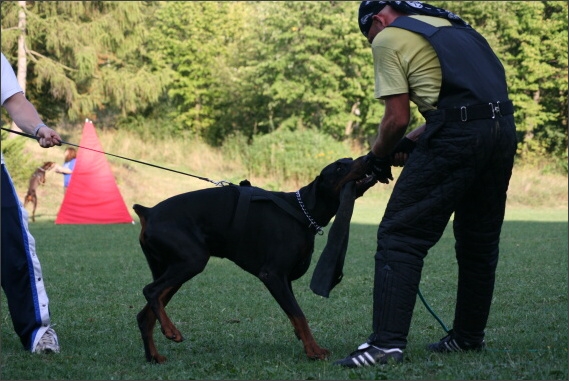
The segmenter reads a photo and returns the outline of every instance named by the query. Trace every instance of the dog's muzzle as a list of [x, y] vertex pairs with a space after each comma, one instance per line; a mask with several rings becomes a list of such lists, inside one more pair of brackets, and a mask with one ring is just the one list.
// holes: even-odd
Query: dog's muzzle
[[363, 178], [356, 181], [356, 197], [360, 197], [369, 189], [374, 186], [377, 182], [375, 175], [371, 174], [372, 175], [367, 175]]

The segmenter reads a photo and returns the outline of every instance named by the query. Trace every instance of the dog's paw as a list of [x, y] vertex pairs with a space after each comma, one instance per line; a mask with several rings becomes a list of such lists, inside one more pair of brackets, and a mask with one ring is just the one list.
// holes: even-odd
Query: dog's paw
[[164, 336], [170, 340], [174, 341], [175, 342], [181, 342], [185, 339], [184, 338], [180, 331], [178, 331], [175, 327], [171, 327], [173, 328], [167, 330], [163, 328], [161, 330]]
[[307, 353], [307, 357], [313, 360], [325, 360], [329, 357], [330, 353], [330, 351], [324, 348], [318, 348]]
[[162, 364], [166, 362], [167, 360], [167, 358], [166, 357], [159, 354], [155, 354], [157, 355], [152, 356], [151, 363]]
[[173, 341], [176, 342], [180, 342], [184, 341], [184, 338], [181, 333], [177, 332], [179, 333], [174, 333], [170, 335], [165, 335], [168, 339]]

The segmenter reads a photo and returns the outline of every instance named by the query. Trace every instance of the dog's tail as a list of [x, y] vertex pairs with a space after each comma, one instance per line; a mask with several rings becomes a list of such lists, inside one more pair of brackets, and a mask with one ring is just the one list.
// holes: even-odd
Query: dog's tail
[[133, 207], [134, 210], [139, 217], [141, 225], [141, 231], [139, 237], [140, 244], [144, 246], [145, 242], [144, 233], [146, 229], [147, 215], [149, 208], [143, 206], [138, 204], [134, 204]]
[[141, 218], [145, 218], [149, 209], [149, 208], [143, 206], [138, 204], [134, 204], [133, 207], [133, 208], [137, 215]]

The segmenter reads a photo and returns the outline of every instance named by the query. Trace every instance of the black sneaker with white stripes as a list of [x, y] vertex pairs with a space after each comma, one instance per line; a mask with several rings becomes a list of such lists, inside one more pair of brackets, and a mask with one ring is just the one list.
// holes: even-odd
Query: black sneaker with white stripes
[[364, 342], [358, 349], [345, 358], [334, 362], [334, 364], [350, 368], [354, 368], [366, 366], [372, 366], [378, 364], [385, 364], [390, 361], [399, 362], [403, 362], [403, 351], [397, 348], [391, 349], [382, 349]]
[[470, 351], [479, 351], [485, 349], [485, 343], [483, 339], [481, 342], [470, 342], [462, 340], [454, 335], [451, 329], [448, 335], [442, 338], [439, 342], [430, 344], [426, 347], [429, 351], [441, 353], [457, 352]]

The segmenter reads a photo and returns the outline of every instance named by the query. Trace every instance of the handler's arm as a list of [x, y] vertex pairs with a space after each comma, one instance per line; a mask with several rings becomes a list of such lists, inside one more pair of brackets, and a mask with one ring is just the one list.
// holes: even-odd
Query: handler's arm
[[28, 100], [22, 92], [18, 92], [6, 100], [3, 105], [14, 122], [20, 128], [26, 133], [37, 136], [39, 144], [45, 148], [57, 145], [61, 145], [61, 138], [54, 130], [45, 125], [35, 131], [37, 127], [43, 124], [43, 123], [35, 108]]
[[389, 96], [384, 98], [385, 102], [385, 113], [378, 128], [378, 135], [373, 145], [371, 150], [376, 157], [384, 157], [391, 154], [394, 148], [404, 135], [410, 120], [410, 111], [409, 94], [406, 93]]
[[62, 174], [71, 174], [74, 172], [70, 169], [68, 168], [66, 168], [60, 165], [56, 165], [54, 168], [55, 173]]
[[420, 136], [424, 131], [426, 127], [426, 124], [422, 124], [422, 125], [411, 131], [406, 135], [407, 138], [415, 142], [419, 139]]

